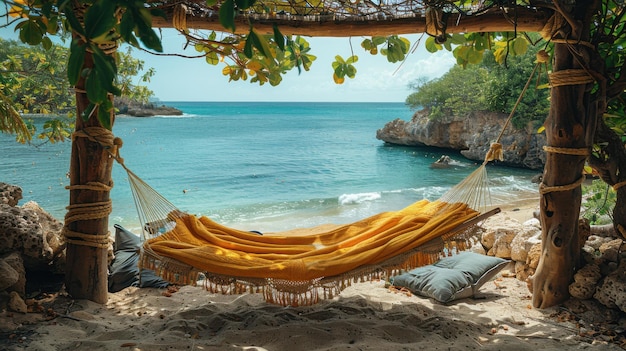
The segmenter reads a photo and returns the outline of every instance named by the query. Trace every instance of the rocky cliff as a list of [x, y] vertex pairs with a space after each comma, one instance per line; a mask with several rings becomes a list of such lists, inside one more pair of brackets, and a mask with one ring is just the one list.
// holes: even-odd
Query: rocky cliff
[[[496, 140], [501, 132], [508, 116], [506, 114], [490, 112], [475, 112], [470, 115], [461, 117], [448, 117], [430, 120], [428, 110], [422, 110], [415, 113], [410, 122], [399, 119], [393, 120], [377, 131], [377, 139], [393, 144], [412, 146], [427, 146], [458, 150], [467, 158], [475, 161], [482, 162], [492, 142]], [[500, 140], [504, 151], [504, 158], [503, 165], [541, 170], [545, 164], [545, 154], [543, 150], [545, 143], [545, 134], [538, 134], [535, 128], [530, 126], [524, 130], [516, 129], [509, 124]]]

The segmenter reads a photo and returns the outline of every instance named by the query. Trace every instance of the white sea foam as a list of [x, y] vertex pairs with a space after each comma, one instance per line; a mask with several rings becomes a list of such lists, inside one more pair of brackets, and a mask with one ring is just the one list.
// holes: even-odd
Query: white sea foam
[[360, 204], [366, 202], [373, 201], [381, 198], [381, 194], [378, 192], [373, 192], [369, 193], [345, 194], [340, 195], [338, 199], [339, 204], [342, 205]]
[[155, 115], [151, 117], [156, 118], [186, 118], [199, 117], [199, 115], [198, 114], [194, 114], [184, 113], [181, 115]]

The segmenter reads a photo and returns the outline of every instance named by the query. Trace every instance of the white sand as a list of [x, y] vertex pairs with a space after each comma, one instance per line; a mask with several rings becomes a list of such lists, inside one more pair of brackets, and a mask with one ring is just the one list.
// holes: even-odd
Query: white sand
[[[41, 313], [22, 314], [2, 312], [0, 316], [0, 329], [8, 340], [0, 341], [0, 349], [17, 350], [233, 350], [520, 350], [575, 350], [579, 349], [620, 350], [617, 346], [594, 342], [578, 337], [579, 332], [575, 325], [552, 317], [556, 309], [537, 310], [531, 307], [531, 295], [524, 283], [515, 279], [505, 270], [494, 280], [483, 285], [478, 299], [464, 299], [448, 305], [442, 305], [427, 299], [385, 288], [383, 281], [354, 284], [333, 300], [327, 300], [313, 306], [293, 308], [267, 304], [259, 294], [235, 296], [210, 294], [200, 287], [183, 287], [169, 295], [165, 289], [147, 289], [129, 288], [109, 296], [109, 303], [102, 305], [83, 300], [74, 301], [64, 297], [57, 297], [52, 308], [59, 316], [45, 321]], [[533, 205], [515, 211], [511, 208], [498, 215], [524, 220], [532, 218]]]

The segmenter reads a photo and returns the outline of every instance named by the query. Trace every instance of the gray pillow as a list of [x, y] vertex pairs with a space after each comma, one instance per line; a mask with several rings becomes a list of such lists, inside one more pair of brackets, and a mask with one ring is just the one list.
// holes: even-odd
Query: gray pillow
[[127, 230], [118, 224], [114, 225], [116, 231], [115, 236], [114, 253], [115, 257], [109, 266], [108, 285], [108, 291], [114, 293], [131, 286], [163, 288], [169, 286], [168, 282], [160, 278], [154, 271], [146, 269], [139, 270], [138, 265], [141, 242], [139, 236]]
[[413, 294], [432, 298], [444, 304], [455, 300], [474, 296], [482, 285], [491, 279], [511, 261], [500, 258], [469, 252], [461, 252], [456, 255], [444, 258], [434, 264], [414, 269], [405, 273], [390, 278], [391, 284], [398, 287], [404, 287], [410, 290]]

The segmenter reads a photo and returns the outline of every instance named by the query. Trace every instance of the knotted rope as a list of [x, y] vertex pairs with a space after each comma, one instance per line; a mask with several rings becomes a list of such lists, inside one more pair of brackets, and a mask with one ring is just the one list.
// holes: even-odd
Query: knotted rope
[[[112, 210], [112, 201], [110, 200], [90, 203], [72, 204], [66, 207], [67, 211], [62, 232], [66, 242], [71, 244], [101, 248], [108, 248], [109, 244], [110, 232], [92, 234], [76, 232], [69, 229], [70, 224], [77, 221], [99, 219], [108, 217]], [[87, 127], [82, 130], [76, 131], [72, 134], [72, 141], [74, 142], [76, 138], [86, 138], [90, 141], [102, 145], [106, 150], [115, 149], [117, 144], [119, 144], [113, 136], [112, 132], [102, 127]], [[106, 184], [99, 182], [89, 182], [85, 184], [79, 184], [67, 186], [66, 189], [70, 190], [86, 190], [107, 192], [112, 189], [114, 183]]]
[[[584, 175], [581, 175], [581, 177], [573, 183], [564, 185], [556, 186], [549, 186], [542, 182], [540, 185], [539, 190], [542, 195], [552, 192], [557, 192], [573, 190], [579, 186], [583, 183], [585, 179]], [[546, 152], [557, 153], [566, 155], [579, 156], [588, 156], [590, 152], [588, 148], [565, 148], [549, 146], [544, 146], [543, 148]]]
[[553, 72], [549, 75], [550, 83], [551, 87], [554, 87], [570, 85], [581, 85], [585, 84], [594, 83], [595, 79], [584, 69], [567, 69]]
[[531, 82], [534, 75], [541, 64], [545, 64], [549, 59], [549, 55], [544, 50], [540, 50], [536, 55], [536, 64], [531, 73], [525, 85], [511, 111], [508, 117], [497, 138], [490, 146], [490, 148], [486, 154], [483, 164], [484, 165], [491, 161], [495, 160], [504, 161], [503, 148], [500, 141], [508, 125], [509, 125], [516, 110], [527, 90]]

